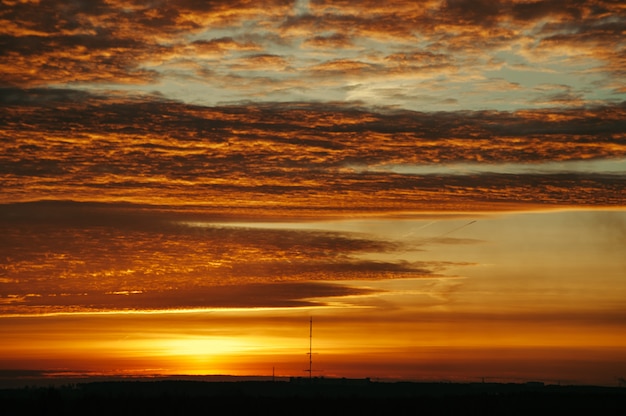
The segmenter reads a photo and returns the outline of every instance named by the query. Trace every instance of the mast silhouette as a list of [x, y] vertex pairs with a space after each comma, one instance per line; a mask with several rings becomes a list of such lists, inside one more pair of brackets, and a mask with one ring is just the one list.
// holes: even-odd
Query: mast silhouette
[[312, 317], [310, 317], [310, 340], [309, 351], [308, 356], [309, 354], [309, 369], [307, 370], [305, 370], [309, 372], [309, 380], [312, 380]]

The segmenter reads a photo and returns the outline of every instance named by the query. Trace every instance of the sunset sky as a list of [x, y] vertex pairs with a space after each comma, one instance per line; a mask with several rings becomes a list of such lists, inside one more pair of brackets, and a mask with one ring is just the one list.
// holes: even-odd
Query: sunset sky
[[391, 1], [0, 0], [0, 374], [56, 376], [231, 375], [309, 376], [309, 319], [313, 319], [313, 376], [393, 380], [507, 381], [615, 385], [626, 373], [626, 5], [622, 0], [460, 0]]

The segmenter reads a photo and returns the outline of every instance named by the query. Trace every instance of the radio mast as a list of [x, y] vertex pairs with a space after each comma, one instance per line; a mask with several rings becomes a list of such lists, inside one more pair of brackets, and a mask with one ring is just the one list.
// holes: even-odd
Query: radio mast
[[309, 368], [308, 370], [304, 370], [309, 372], [309, 380], [313, 379], [312, 378], [312, 317], [310, 317], [310, 340], [309, 351], [308, 356], [309, 354]]

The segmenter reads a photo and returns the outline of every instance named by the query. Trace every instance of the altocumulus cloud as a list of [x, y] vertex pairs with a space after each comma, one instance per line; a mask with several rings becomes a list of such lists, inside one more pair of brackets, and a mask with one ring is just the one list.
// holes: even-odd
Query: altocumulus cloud
[[[246, 99], [272, 101], [361, 99], [370, 104], [381, 103], [415, 109], [436, 103], [437, 109], [479, 107], [538, 107], [548, 104], [570, 106], [618, 100], [624, 93], [624, 61], [621, 42], [626, 16], [618, 2], [593, 0], [577, 1], [476, 1], [460, 0], [411, 2], [389, 1], [383, 6], [371, 1], [346, 2], [266, 0], [252, 3], [243, 1], [220, 1], [205, 3], [190, 1], [125, 2], [96, 0], [69, 2], [3, 2], [0, 7], [3, 85], [24, 87], [72, 85], [83, 88], [144, 86], [146, 90], [160, 89], [174, 97], [214, 104], [220, 101]], [[529, 77], [561, 83], [571, 93], [545, 96], [536, 90], [536, 82], [528, 82]], [[180, 82], [191, 86], [178, 93]], [[316, 78], [315, 87], [308, 81]], [[393, 94], [401, 89], [405, 95]]]
[[[626, 152], [625, 108], [622, 104], [563, 110], [467, 111], [428, 113], [333, 103], [247, 104], [213, 107], [191, 105], [154, 96], [99, 96], [73, 90], [36, 89], [32, 91], [12, 88], [3, 90], [0, 173], [3, 184], [3, 202], [64, 199], [80, 201], [113, 201], [164, 206], [195, 206], [233, 217], [251, 215], [308, 216], [331, 215], [352, 212], [386, 213], [399, 211], [500, 209], [520, 203], [551, 206], [598, 205], [617, 206], [623, 204], [624, 177], [618, 167]], [[593, 162], [599, 167], [603, 161], [613, 164], [615, 171], [584, 169], [582, 162]], [[556, 170], [550, 167], [560, 163], [571, 169]]]
[[324, 305], [325, 299], [372, 294], [375, 290], [344, 285], [342, 281], [391, 279], [396, 278], [446, 278], [445, 270], [455, 263], [362, 260], [361, 255], [369, 253], [392, 253], [403, 248], [402, 243], [376, 240], [364, 234], [290, 229], [265, 229], [218, 225], [188, 226], [188, 213], [159, 212], [126, 205], [40, 202], [2, 206], [2, 277], [0, 281], [3, 295], [0, 301], [3, 314], [19, 314], [140, 309], [172, 309], [226, 307], [284, 307]]

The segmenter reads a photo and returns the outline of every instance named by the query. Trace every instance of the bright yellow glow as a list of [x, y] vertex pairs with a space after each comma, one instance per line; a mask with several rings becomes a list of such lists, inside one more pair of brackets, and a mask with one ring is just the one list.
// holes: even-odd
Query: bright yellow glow
[[229, 362], [236, 360], [236, 357], [248, 351], [250, 347], [244, 340], [224, 337], [193, 337], [181, 335], [177, 338], [165, 339], [158, 339], [139, 343], [138, 347], [145, 355], [152, 356], [155, 363], [167, 364], [170, 368], [170, 372], [182, 374], [229, 374]]

